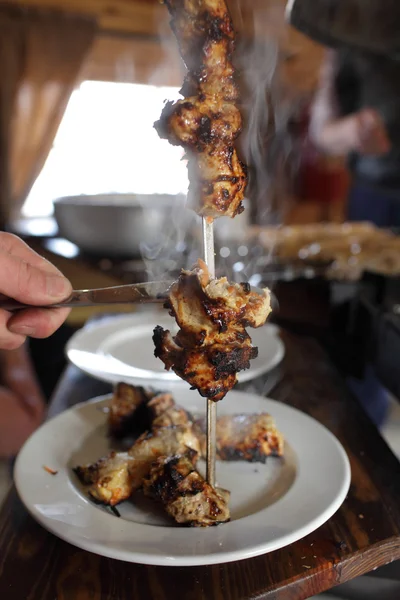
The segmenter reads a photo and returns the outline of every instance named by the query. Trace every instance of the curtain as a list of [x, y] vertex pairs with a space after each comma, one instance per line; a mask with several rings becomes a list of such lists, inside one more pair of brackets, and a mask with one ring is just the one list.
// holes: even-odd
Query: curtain
[[51, 149], [55, 136], [69, 99], [78, 79], [81, 67], [94, 39], [96, 26], [92, 19], [56, 11], [1, 5], [0, 10], [0, 217], [0, 227], [4, 228], [11, 219], [19, 214], [20, 209], [43, 166]]

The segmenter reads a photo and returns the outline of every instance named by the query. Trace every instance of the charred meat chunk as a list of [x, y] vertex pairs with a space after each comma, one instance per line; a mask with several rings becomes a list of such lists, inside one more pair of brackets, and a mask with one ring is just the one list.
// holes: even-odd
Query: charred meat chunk
[[145, 433], [136, 441], [127, 453], [120, 453], [112, 452], [106, 457], [101, 458], [95, 463], [84, 466], [77, 466], [74, 471], [82, 483], [88, 486], [88, 494], [98, 502], [114, 506], [130, 497], [132, 493], [142, 486], [143, 479], [149, 472], [151, 465], [157, 457], [189, 453], [195, 463], [200, 453], [200, 444], [193, 432], [192, 425], [182, 427], [172, 427], [160, 429], [153, 433]]
[[201, 475], [195, 468], [189, 456], [172, 456], [168, 457], [161, 457], [154, 462], [143, 484], [143, 490], [145, 494], [161, 502], [167, 513], [178, 523], [198, 527], [205, 527], [222, 523], [229, 521], [230, 517], [226, 494], [220, 493], [207, 483]]
[[146, 410], [146, 405], [150, 397], [142, 387], [137, 387], [122, 383], [118, 383], [114, 391], [109, 410], [108, 419], [108, 428], [110, 436], [118, 439], [143, 431], [148, 425], [148, 416]]
[[186, 410], [179, 406], [175, 405], [164, 412], [157, 417], [152, 421], [152, 430], [153, 432], [161, 428], [176, 426], [184, 426], [192, 424], [192, 417]]
[[132, 492], [132, 479], [129, 468], [133, 461], [127, 453], [120, 453], [112, 452], [109, 456], [101, 458], [97, 462], [84, 466], [78, 466], [74, 470], [82, 484], [89, 486], [88, 492], [91, 497], [96, 501], [107, 505], [114, 506], [129, 498]]
[[174, 103], [167, 103], [159, 120], [155, 125], [160, 136], [169, 140], [171, 144], [183, 146], [187, 154], [190, 185], [189, 190], [189, 202], [197, 205], [198, 213], [205, 217], [234, 216], [243, 211], [242, 203], [247, 182], [247, 169], [239, 159], [234, 143], [241, 131], [242, 119], [237, 104], [239, 95], [232, 61], [235, 39], [234, 29], [225, 0], [165, 0], [171, 16], [171, 25], [177, 39], [181, 55], [188, 70], [182, 93], [184, 98]]
[[145, 433], [138, 439], [128, 452], [129, 456], [134, 460], [130, 470], [133, 481], [133, 489], [139, 489], [142, 485], [143, 478], [148, 474], [152, 463], [159, 456], [185, 455], [186, 453], [190, 453], [194, 463], [200, 455], [200, 444], [198, 439], [194, 433], [191, 425], [158, 429], [151, 433]]
[[[229, 461], [244, 461], [265, 463], [269, 456], [283, 456], [284, 450], [284, 438], [277, 428], [274, 419], [267, 413], [261, 414], [222, 415], [217, 419], [216, 436], [216, 452], [218, 460]], [[194, 430], [200, 441], [202, 453], [206, 453], [206, 423], [204, 418], [195, 422]]]
[[200, 259], [196, 268], [191, 271], [183, 271], [177, 282], [171, 287], [167, 306], [181, 328], [174, 338], [169, 331], [157, 326], [154, 331], [155, 356], [164, 362], [166, 369], [171, 369], [202, 395], [219, 401], [237, 383], [237, 372], [249, 368], [251, 359], [257, 357], [257, 349], [252, 346], [251, 339], [246, 330], [247, 326], [258, 327], [264, 324], [270, 312], [270, 295], [267, 289], [260, 293], [253, 292], [247, 284], [233, 284], [228, 282], [226, 278], [211, 280], [206, 266]]

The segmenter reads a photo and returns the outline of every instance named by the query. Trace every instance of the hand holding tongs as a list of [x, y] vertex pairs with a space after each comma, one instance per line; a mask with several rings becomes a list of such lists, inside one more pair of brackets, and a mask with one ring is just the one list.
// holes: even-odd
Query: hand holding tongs
[[78, 290], [74, 290], [70, 296], [60, 303], [43, 306], [34, 306], [21, 303], [12, 299], [7, 298], [0, 301], [0, 308], [9, 311], [14, 311], [29, 308], [48, 308], [83, 307], [113, 304], [142, 303], [159, 303], [163, 302], [167, 299], [169, 290], [173, 282], [171, 281], [162, 281], [123, 285], [98, 289]]

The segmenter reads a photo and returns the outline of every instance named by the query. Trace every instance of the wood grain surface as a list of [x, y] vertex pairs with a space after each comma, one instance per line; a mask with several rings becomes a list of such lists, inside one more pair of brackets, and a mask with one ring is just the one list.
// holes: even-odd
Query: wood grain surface
[[[302, 540], [278, 551], [256, 558], [229, 564], [194, 568], [170, 568], [135, 565], [100, 557], [75, 548], [49, 534], [32, 520], [12, 490], [0, 514], [0, 598], [6, 600], [240, 600], [248, 599], [302, 600], [399, 558], [400, 554], [400, 464], [356, 402], [348, 393], [342, 381], [317, 343], [309, 339], [297, 337], [284, 333], [287, 352], [281, 371], [282, 377], [270, 396], [300, 409], [316, 418], [330, 429], [342, 442], [350, 458], [352, 469], [352, 484], [347, 499], [337, 513], [322, 527]], [[78, 382], [72, 378], [68, 382], [68, 371], [61, 386], [64, 399], [63, 406], [56, 403], [58, 411], [68, 404], [67, 398], [83, 399], [76, 393]], [[261, 389], [267, 384], [261, 380], [255, 384]], [[90, 394], [90, 383], [87, 379], [85, 391]]]

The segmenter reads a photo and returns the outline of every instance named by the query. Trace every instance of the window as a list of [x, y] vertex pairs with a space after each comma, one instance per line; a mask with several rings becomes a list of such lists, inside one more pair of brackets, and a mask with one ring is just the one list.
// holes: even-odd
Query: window
[[48, 158], [23, 207], [23, 217], [39, 217], [51, 215], [53, 211], [53, 200], [61, 196], [104, 193], [164, 193], [169, 194], [186, 193], [188, 185], [187, 171], [181, 148], [172, 146], [165, 140], [161, 140], [152, 124], [159, 118], [165, 99], [176, 100], [179, 96], [178, 89], [134, 84], [85, 81], [72, 95]]

